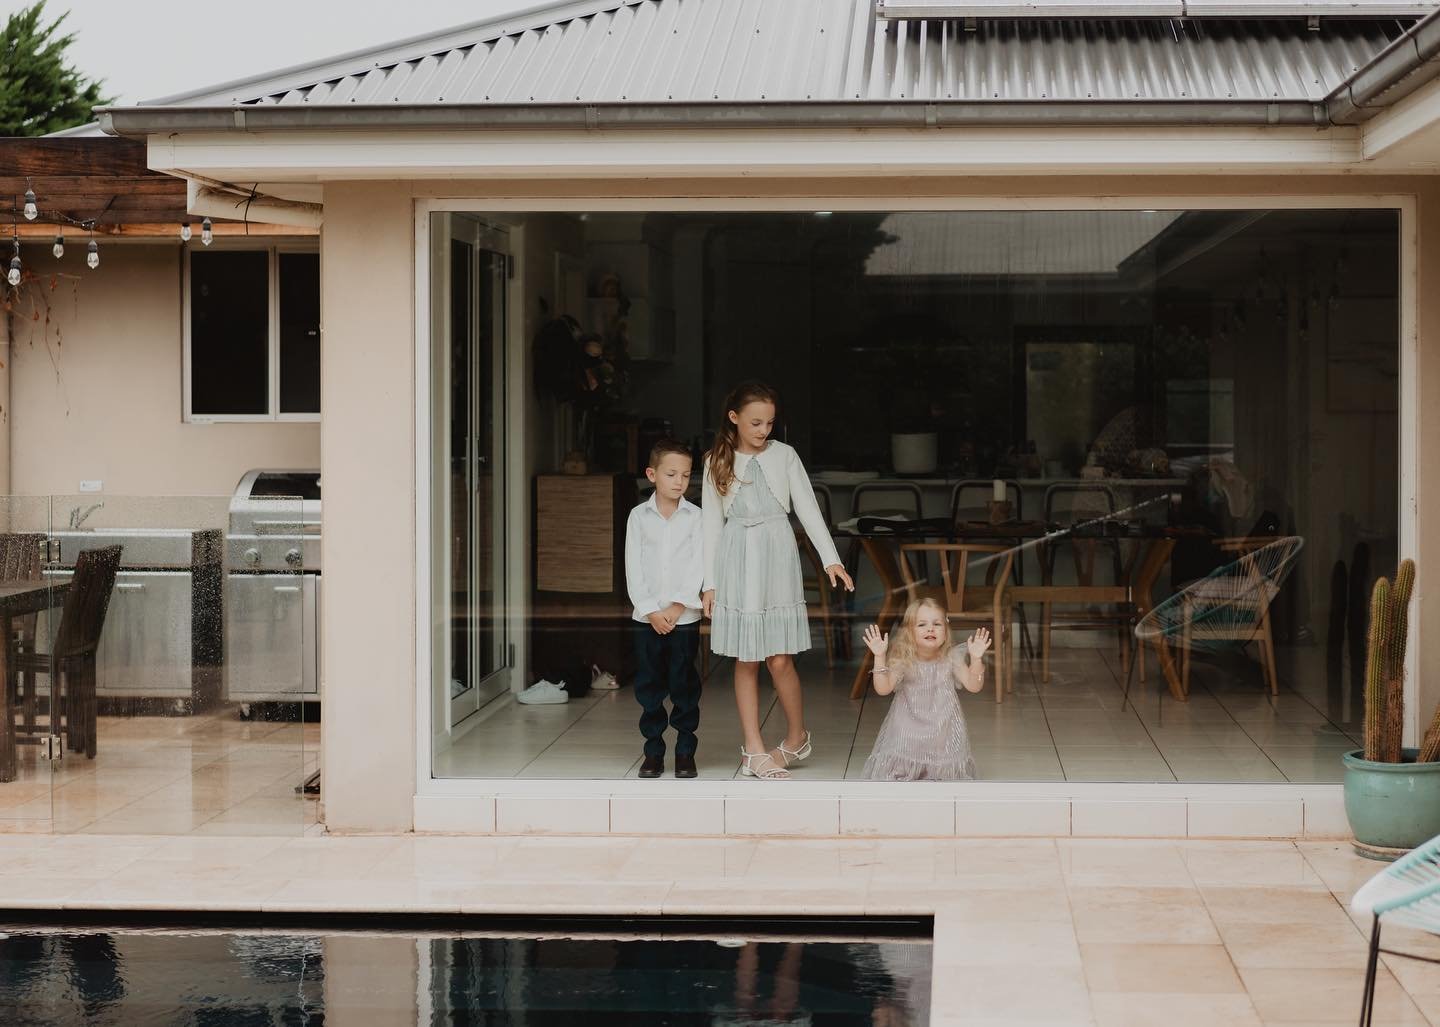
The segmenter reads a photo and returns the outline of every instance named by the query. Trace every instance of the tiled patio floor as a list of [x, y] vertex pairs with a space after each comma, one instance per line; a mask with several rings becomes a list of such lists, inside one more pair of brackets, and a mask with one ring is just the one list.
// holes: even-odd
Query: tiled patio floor
[[[1242, 656], [1196, 660], [1189, 701], [1182, 704], [1161, 693], [1152, 659], [1148, 684], [1133, 683], [1133, 702], [1122, 709], [1124, 679], [1114, 648], [1055, 648], [1050, 682], [1041, 684], [1038, 661], [1017, 661], [1016, 689], [997, 705], [992, 688], [961, 697], [981, 779], [1003, 781], [1134, 782], [1338, 782], [1342, 775], [1341, 754], [1357, 747], [1350, 690], [1327, 686], [1316, 647], [1291, 651], [1280, 696], [1272, 699], [1261, 683], [1258, 665]], [[523, 706], [505, 694], [480, 711], [476, 724], [436, 757], [437, 777], [618, 779], [633, 776], [640, 760], [639, 709], [630, 688], [616, 692], [594, 693], [561, 706]], [[807, 724], [815, 735], [815, 756], [804, 765], [806, 780], [859, 779], [891, 700], [869, 693], [862, 702], [847, 697], [854, 666], [827, 669], [816, 654], [801, 657]], [[700, 777], [711, 780], [736, 776], [739, 727], [731, 692], [731, 662], [719, 659], [712, 667], [702, 702]], [[777, 742], [785, 725], [772, 691], [762, 690], [766, 741]]]
[[318, 802], [296, 795], [294, 788], [319, 766], [319, 724], [241, 720], [235, 707], [195, 716], [99, 717], [95, 759], [71, 753], [54, 765], [38, 759], [35, 746], [20, 747], [18, 779], [0, 785], [0, 833], [39, 831], [106, 834], [244, 834], [300, 835], [317, 820]]
[[[73, 835], [0, 837], [0, 906], [12, 909], [213, 909], [295, 911], [355, 910], [543, 914], [935, 914], [933, 1025], [1218, 1025], [1354, 1023], [1357, 1018], [1368, 924], [1353, 922], [1345, 907], [1354, 890], [1379, 868], [1340, 843], [1119, 841], [1091, 840], [830, 841], [448, 837], [175, 838]], [[1377, 1022], [1392, 1025], [1440, 1024], [1440, 970], [1388, 957], [1380, 983]], [[1440, 941], [1391, 931], [1387, 943], [1440, 955]]]

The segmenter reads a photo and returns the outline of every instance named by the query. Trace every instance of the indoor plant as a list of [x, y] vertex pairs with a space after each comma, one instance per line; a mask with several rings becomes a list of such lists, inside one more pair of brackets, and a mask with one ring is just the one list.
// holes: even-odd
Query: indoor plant
[[1389, 859], [1440, 834], [1440, 709], [1435, 714], [1419, 749], [1402, 749], [1404, 666], [1408, 626], [1408, 608], [1415, 580], [1415, 564], [1409, 559], [1402, 561], [1393, 583], [1382, 577], [1375, 584], [1372, 595], [1364, 694], [1364, 749], [1345, 754], [1344, 798], [1357, 853], [1373, 858]]

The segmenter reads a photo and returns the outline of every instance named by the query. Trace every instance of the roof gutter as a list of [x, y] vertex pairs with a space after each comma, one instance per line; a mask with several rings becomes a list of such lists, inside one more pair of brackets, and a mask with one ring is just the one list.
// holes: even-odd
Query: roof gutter
[[1060, 127], [1200, 125], [1253, 126], [1322, 126], [1329, 123], [1324, 104], [1308, 100], [1172, 101], [1131, 100], [933, 102], [919, 101], [642, 103], [474, 104], [300, 106], [253, 104], [212, 107], [145, 106], [97, 108], [102, 129], [113, 135], [142, 137], [179, 132], [183, 133], [389, 129], [432, 130], [607, 130], [699, 128], [738, 129], [855, 128], [937, 128], [963, 126], [1047, 125]]
[[1414, 24], [1331, 93], [1325, 101], [1329, 123], [1339, 125], [1353, 125], [1367, 121], [1440, 75], [1440, 9]]

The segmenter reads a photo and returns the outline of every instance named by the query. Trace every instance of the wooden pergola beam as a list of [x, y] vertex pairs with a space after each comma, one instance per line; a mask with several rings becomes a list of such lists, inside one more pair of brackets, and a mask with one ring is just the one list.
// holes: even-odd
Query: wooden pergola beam
[[5, 167], [7, 179], [17, 176], [55, 176], [68, 177], [81, 176], [170, 178], [161, 173], [150, 170], [146, 162], [146, 146], [145, 141], [108, 136], [72, 137], [11, 138], [0, 140], [0, 167]]
[[[214, 221], [212, 225], [213, 234], [218, 238], [251, 236], [256, 237], [316, 237], [320, 232], [315, 228], [284, 225]], [[145, 239], [158, 238], [169, 238], [179, 243], [180, 221], [165, 222], [98, 224], [93, 232], [96, 237]], [[22, 243], [49, 243], [56, 234], [64, 234], [70, 240], [86, 237], [88, 233], [82, 229], [37, 221], [20, 225], [18, 231]], [[198, 241], [200, 233], [199, 220], [191, 217], [190, 221], [194, 240]], [[0, 246], [11, 236], [9, 232], [0, 226]]]

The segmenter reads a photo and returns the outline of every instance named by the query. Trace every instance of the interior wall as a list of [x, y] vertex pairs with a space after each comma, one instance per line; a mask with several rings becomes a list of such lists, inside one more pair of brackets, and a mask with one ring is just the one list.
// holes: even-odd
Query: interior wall
[[314, 422], [190, 424], [183, 421], [183, 343], [180, 244], [101, 244], [102, 265], [92, 272], [84, 265], [85, 246], [73, 239], [63, 258], [56, 261], [48, 246], [23, 246], [22, 260], [46, 274], [56, 271], [53, 290], [47, 276], [27, 288], [40, 288], [48, 301], [38, 304], [39, 320], [33, 320], [31, 303], [23, 299], [12, 317], [15, 337], [11, 345], [10, 492], [18, 495], [75, 494], [82, 480], [102, 480], [104, 493], [131, 496], [227, 496], [246, 470], [258, 467], [299, 468], [319, 466], [320, 426]]

